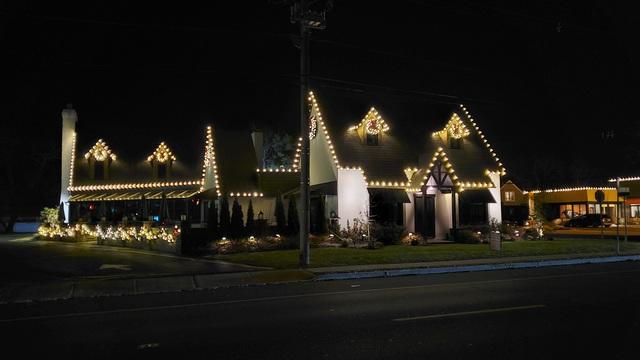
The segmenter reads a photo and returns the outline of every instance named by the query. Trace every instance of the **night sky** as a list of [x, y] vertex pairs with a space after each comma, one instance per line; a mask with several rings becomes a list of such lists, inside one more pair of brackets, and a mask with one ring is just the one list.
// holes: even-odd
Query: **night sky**
[[[639, 18], [629, 8], [606, 1], [586, 1], [570, 5], [552, 1], [521, 2], [431, 1], [335, 1], [327, 17], [327, 30], [312, 34], [312, 87], [332, 95], [359, 94], [363, 97], [411, 100], [426, 106], [463, 102], [469, 106], [508, 170], [510, 178], [526, 189], [564, 185], [599, 184], [614, 175], [640, 175], [640, 133], [635, 111], [640, 55], [635, 35]], [[66, 103], [74, 103], [82, 128], [93, 133], [126, 131], [150, 140], [129, 145], [149, 147], [162, 133], [201, 128], [207, 122], [224, 129], [246, 129], [251, 125], [290, 132], [297, 130], [299, 57], [292, 40], [298, 30], [289, 20], [289, 8], [280, 1], [208, 2], [206, 6], [192, 6], [178, 2], [133, 5], [129, 2], [35, 3], [23, 1], [1, 5], [5, 90], [9, 92], [2, 116], [0, 184], [6, 200], [1, 209], [18, 208], [21, 214], [31, 214], [44, 205], [56, 204], [59, 187], [60, 112]], [[199, 151], [202, 144], [186, 141], [181, 146]]]

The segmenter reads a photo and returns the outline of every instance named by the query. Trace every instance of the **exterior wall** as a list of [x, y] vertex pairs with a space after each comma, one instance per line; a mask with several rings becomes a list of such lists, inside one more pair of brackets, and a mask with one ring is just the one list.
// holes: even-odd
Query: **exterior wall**
[[[516, 185], [509, 181], [503, 185], [502, 184], [501, 191], [501, 200], [504, 205], [524, 205], [526, 206], [528, 202], [528, 198]], [[507, 191], [514, 192], [514, 201], [507, 201], [505, 195]]]
[[408, 196], [411, 202], [403, 204], [403, 215], [404, 217], [403, 222], [406, 232], [415, 232], [415, 199], [412, 192], [408, 192]]
[[[263, 213], [263, 218], [268, 221], [266, 222], [272, 225], [276, 223], [275, 216], [275, 197], [256, 197], [251, 199], [253, 207], [254, 219], [258, 221], [258, 215], [261, 210]], [[238, 197], [238, 204], [242, 206], [243, 220], [246, 224], [247, 216], [247, 212], [249, 205], [249, 197]], [[286, 219], [288, 208], [288, 204], [289, 200], [283, 198], [283, 203], [285, 215], [285, 219]], [[229, 198], [229, 209], [231, 214], [234, 198]]]
[[497, 186], [489, 189], [496, 202], [488, 204], [488, 219], [490, 222], [492, 218], [495, 218], [500, 224], [502, 221], [501, 192], [500, 179], [500, 174], [496, 173], [492, 173], [488, 175], [491, 179], [491, 181]]
[[69, 222], [70, 218], [69, 209], [69, 196], [68, 187], [70, 183], [71, 173], [71, 160], [75, 145], [75, 128], [77, 120], [77, 114], [75, 110], [70, 108], [62, 110], [62, 132], [61, 155], [61, 172], [60, 195], [60, 202], [63, 203], [65, 218], [65, 222]]
[[317, 131], [317, 135], [310, 141], [310, 185], [314, 185], [319, 184], [336, 181], [337, 177], [337, 168], [333, 160], [327, 139], [324, 134], [324, 129], [319, 128]]
[[338, 211], [339, 221], [341, 228], [346, 228], [347, 221], [352, 222], [354, 218], [360, 218], [365, 219], [367, 213], [369, 209], [369, 195], [363, 173], [358, 170], [354, 170], [338, 169], [338, 176], [337, 188], [338, 198]]
[[444, 240], [449, 232], [449, 230], [452, 226], [452, 210], [451, 193], [447, 194], [444, 194], [439, 191], [436, 191], [435, 202], [435, 239]]

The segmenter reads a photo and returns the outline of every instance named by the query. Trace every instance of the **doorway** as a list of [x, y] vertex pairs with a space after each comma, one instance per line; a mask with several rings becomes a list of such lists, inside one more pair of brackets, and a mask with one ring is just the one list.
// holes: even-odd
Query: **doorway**
[[435, 195], [431, 194], [414, 194], [415, 214], [415, 230], [426, 238], [431, 238], [435, 237]]

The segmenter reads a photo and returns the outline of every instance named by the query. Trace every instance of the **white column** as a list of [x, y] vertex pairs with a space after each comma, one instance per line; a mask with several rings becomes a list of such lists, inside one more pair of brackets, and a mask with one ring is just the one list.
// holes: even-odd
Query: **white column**
[[63, 203], [65, 216], [65, 222], [69, 222], [70, 217], [69, 210], [69, 194], [68, 187], [70, 186], [72, 177], [72, 168], [73, 170], [72, 160], [75, 156], [74, 152], [75, 148], [76, 135], [75, 128], [77, 120], [77, 114], [70, 104], [61, 112], [62, 120], [62, 131], [61, 154], [61, 169], [60, 192], [60, 203]]
[[491, 194], [496, 202], [488, 204], [488, 214], [489, 216], [488, 221], [494, 218], [500, 223], [502, 222], [501, 201], [500, 186], [501, 188], [500, 181], [500, 174], [496, 172], [489, 175], [495, 187], [489, 189]]

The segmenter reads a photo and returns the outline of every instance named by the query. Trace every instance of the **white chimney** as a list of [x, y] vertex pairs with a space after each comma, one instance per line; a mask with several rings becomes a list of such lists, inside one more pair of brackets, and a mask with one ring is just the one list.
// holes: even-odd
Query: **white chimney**
[[259, 168], [263, 168], [264, 166], [264, 161], [263, 138], [263, 134], [262, 132], [258, 130], [254, 130], [251, 134], [252, 139], [256, 155], [257, 163], [257, 167]]
[[71, 184], [72, 158], [74, 156], [76, 136], [75, 130], [77, 119], [77, 114], [70, 103], [66, 108], [62, 110], [62, 131], [61, 154], [61, 170], [60, 203], [63, 204], [65, 216], [65, 222], [69, 222], [70, 217], [69, 210], [69, 193], [68, 188]]

